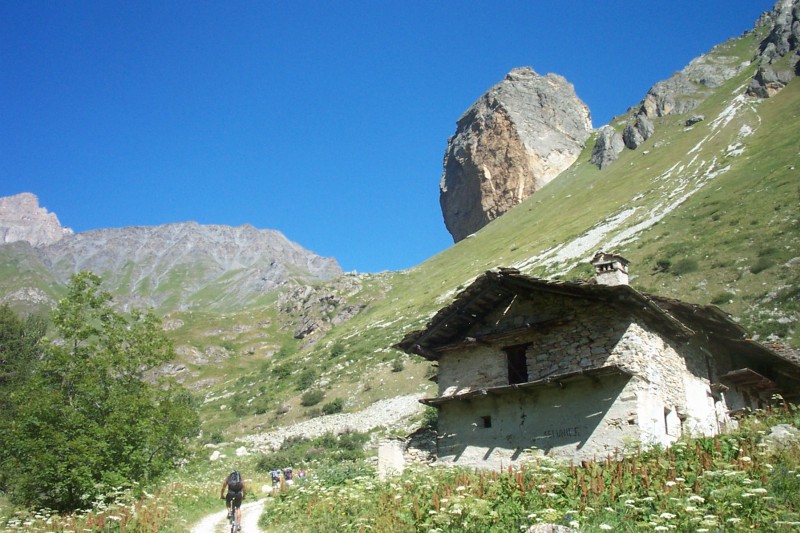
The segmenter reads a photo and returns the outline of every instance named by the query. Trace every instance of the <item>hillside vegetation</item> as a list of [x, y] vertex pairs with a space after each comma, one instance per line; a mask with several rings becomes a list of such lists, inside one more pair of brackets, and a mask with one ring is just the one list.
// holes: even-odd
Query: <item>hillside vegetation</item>
[[[210, 385], [206, 410], [215, 432], [242, 415], [256, 417], [247, 429], [286, 423], [319, 414], [319, 406], [301, 406], [301, 393], [314, 388], [325, 389], [326, 398], [345, 397], [344, 409], [353, 410], [375, 400], [374, 383], [382, 383], [382, 394], [432, 390], [433, 384], [419, 378], [436, 372], [391, 348], [407, 331], [423, 327], [427, 319], [479, 273], [500, 266], [512, 266], [537, 277], [572, 279], [592, 276], [587, 261], [598, 249], [617, 251], [631, 261], [631, 285], [639, 290], [695, 303], [718, 305], [751, 331], [756, 339], [800, 346], [797, 331], [800, 277], [800, 183], [797, 179], [798, 141], [797, 119], [800, 114], [800, 84], [795, 80], [770, 100], [745, 97], [743, 92], [756, 69], [755, 63], [717, 89], [691, 114], [703, 114], [706, 120], [687, 128], [685, 114], [657, 118], [655, 134], [636, 150], [624, 150], [616, 162], [602, 171], [590, 163], [591, 140], [577, 162], [542, 190], [471, 237], [407, 271], [359, 276], [360, 289], [347, 297], [366, 304], [356, 316], [329, 329], [322, 338], [297, 340], [291, 334], [294, 317], [279, 313], [275, 306], [256, 306], [221, 317], [174, 312], [185, 325], [174, 332], [178, 339], [201, 350], [207, 345], [227, 346], [223, 379], [218, 368], [188, 364], [195, 374], [188, 382]], [[762, 35], [752, 32], [719, 46], [710, 53], [737, 57], [742, 64], [752, 58]], [[231, 395], [246, 406], [236, 417], [220, 408]], [[408, 363], [401, 372], [388, 371], [397, 360]], [[611, 124], [621, 128], [628, 116], [620, 116]], [[335, 282], [318, 290], [336, 292]]]

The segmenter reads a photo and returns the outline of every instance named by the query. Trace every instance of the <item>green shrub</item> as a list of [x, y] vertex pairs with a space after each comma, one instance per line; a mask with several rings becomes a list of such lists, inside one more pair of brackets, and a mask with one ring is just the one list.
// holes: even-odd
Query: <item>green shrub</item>
[[674, 276], [678, 276], [686, 274], [697, 271], [699, 269], [699, 265], [697, 260], [692, 258], [684, 258], [674, 263], [671, 267], [670, 271]]
[[313, 389], [305, 392], [301, 397], [301, 405], [307, 407], [315, 405], [321, 402], [324, 397], [324, 391], [320, 389]]
[[656, 261], [656, 271], [661, 272], [669, 272], [671, 265], [671, 260], [667, 258], [663, 258]]
[[711, 304], [717, 305], [726, 304], [730, 302], [734, 299], [735, 295], [729, 291], [725, 291], [715, 295], [710, 301]]
[[392, 361], [392, 365], [391, 366], [392, 372], [400, 372], [404, 370], [404, 363], [402, 359], [401, 358], [397, 358]]
[[438, 418], [439, 410], [436, 408], [430, 406], [426, 406], [423, 413], [422, 422], [422, 427], [430, 429], [436, 429], [438, 424]]
[[[263, 455], [257, 459], [256, 469], [265, 473], [275, 468], [282, 468], [288, 466], [298, 467], [307, 465], [312, 462], [318, 465], [326, 465], [364, 459], [363, 447], [369, 437], [367, 433], [353, 432], [345, 432], [339, 435], [329, 432], [318, 437], [311, 439], [299, 436], [290, 437], [285, 440], [278, 451]], [[354, 467], [346, 467], [344, 471], [349, 471], [353, 468], [359, 469], [364, 467]], [[338, 478], [338, 474], [334, 474], [334, 478]]]
[[361, 450], [368, 439], [368, 434], [352, 431], [345, 431], [337, 436], [338, 448], [341, 450], [351, 450], [349, 451]]
[[757, 274], [775, 265], [776, 261], [773, 257], [767, 256], [760, 256], [756, 261], [754, 265], [750, 267], [750, 273]]
[[286, 378], [291, 375], [292, 370], [292, 366], [287, 363], [281, 365], [275, 366], [272, 370], [272, 374], [278, 378], [282, 379]]
[[299, 391], [303, 391], [309, 388], [314, 382], [318, 376], [315, 370], [310, 368], [307, 368], [301, 372], [298, 378], [296, 389]]
[[333, 358], [339, 357], [345, 353], [345, 347], [341, 342], [337, 341], [331, 346], [330, 353], [330, 357]]
[[292, 347], [288, 346], [281, 346], [281, 347], [277, 353], [275, 354], [275, 358], [280, 359], [285, 358], [294, 353], [295, 353], [296, 349]]
[[344, 400], [341, 398], [337, 398], [329, 402], [322, 406], [322, 414], [329, 415], [341, 412], [344, 406]]

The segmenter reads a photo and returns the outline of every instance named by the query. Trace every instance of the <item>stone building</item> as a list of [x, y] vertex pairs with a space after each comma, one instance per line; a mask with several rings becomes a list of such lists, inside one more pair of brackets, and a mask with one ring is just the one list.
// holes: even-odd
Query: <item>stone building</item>
[[598, 277], [590, 282], [549, 281], [526, 276], [513, 269], [497, 269], [484, 273], [434, 316], [425, 329], [409, 333], [396, 347], [438, 363], [438, 396], [420, 401], [438, 409], [438, 461], [495, 468], [518, 461], [526, 449], [577, 460], [617, 454], [628, 445], [641, 442], [668, 445], [683, 435], [714, 435], [731, 423], [734, 411], [765, 406], [776, 392], [794, 398], [800, 389], [800, 362], [746, 338], [746, 332], [717, 307], [696, 305], [638, 292], [627, 284], [627, 261], [616, 255], [598, 253], [592, 261]]

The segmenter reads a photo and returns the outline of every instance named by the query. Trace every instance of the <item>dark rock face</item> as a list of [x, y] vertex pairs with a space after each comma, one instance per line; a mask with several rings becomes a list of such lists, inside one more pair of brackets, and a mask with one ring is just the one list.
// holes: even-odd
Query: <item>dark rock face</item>
[[598, 132], [595, 144], [590, 158], [590, 162], [597, 165], [601, 170], [605, 168], [618, 158], [619, 155], [625, 147], [622, 134], [615, 131], [613, 127], [606, 125], [601, 128]]
[[762, 42], [759, 48], [759, 55], [760, 65], [747, 90], [748, 95], [757, 97], [766, 98], [772, 97], [797, 75], [800, 64], [800, 51], [797, 46], [800, 41], [800, 0], [779, 0], [774, 9], [762, 20], [764, 24], [773, 24], [770, 33]]
[[622, 138], [625, 146], [631, 149], [635, 149], [654, 133], [654, 127], [644, 114], [639, 114], [633, 123], [627, 124], [623, 132]]
[[574, 162], [592, 131], [588, 108], [576, 95], [572, 86], [563, 77], [553, 74], [541, 76], [528, 67], [514, 70], [473, 104], [458, 121], [456, 133], [450, 138], [444, 158], [444, 168], [440, 186], [440, 202], [445, 223], [455, 242], [462, 240], [528, 197]]

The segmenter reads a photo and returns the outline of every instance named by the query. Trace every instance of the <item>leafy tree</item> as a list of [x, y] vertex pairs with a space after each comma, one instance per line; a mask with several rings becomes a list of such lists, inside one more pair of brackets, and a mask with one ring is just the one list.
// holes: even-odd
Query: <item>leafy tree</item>
[[111, 294], [100, 290], [100, 278], [86, 271], [73, 276], [68, 288], [68, 294], [53, 311], [53, 322], [58, 334], [58, 340], [46, 346], [29, 379], [10, 394], [11, 422], [3, 427], [3, 435], [9, 437], [2, 471], [13, 474], [12, 498], [21, 503], [48, 507], [63, 511], [84, 508], [106, 489], [149, 480], [168, 471], [185, 452], [187, 440], [199, 430], [199, 420], [193, 400], [183, 389], [168, 380], [153, 385], [143, 379], [146, 371], [173, 358], [174, 352], [154, 313], [135, 310], [127, 316], [111, 308]]
[[[26, 379], [35, 363], [39, 349], [40, 340], [44, 337], [46, 329], [46, 321], [41, 317], [33, 315], [23, 320], [7, 305], [1, 305], [0, 310], [0, 388], [17, 385]], [[4, 401], [0, 397], [0, 402]]]
[[[26, 382], [38, 360], [40, 349], [40, 341], [44, 336], [46, 328], [46, 322], [42, 317], [32, 316], [22, 320], [8, 305], [2, 305], [0, 309], [0, 466], [8, 455], [8, 446], [4, 445], [9, 439], [8, 429], [12, 421], [11, 413], [13, 412], [10, 400], [13, 390], [20, 387]], [[0, 468], [0, 489], [6, 489], [7, 477], [5, 470]]]

